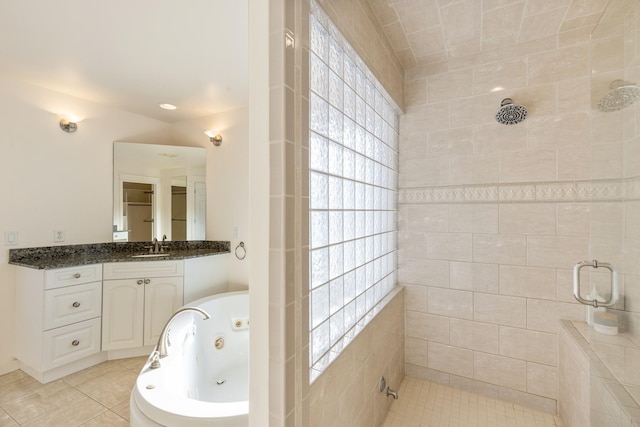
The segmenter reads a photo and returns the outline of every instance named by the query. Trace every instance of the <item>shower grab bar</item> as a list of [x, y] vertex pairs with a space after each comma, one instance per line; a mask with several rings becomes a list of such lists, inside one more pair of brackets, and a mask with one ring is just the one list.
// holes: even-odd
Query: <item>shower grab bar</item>
[[[611, 264], [597, 261], [596, 259], [592, 261], [583, 261], [576, 264], [573, 269], [573, 293], [576, 300], [582, 304], [586, 305], [590, 305], [596, 308], [601, 307], [611, 307], [617, 302], [618, 296], [618, 276], [617, 272]], [[585, 267], [591, 267], [595, 269], [602, 268], [608, 269], [611, 274], [611, 295], [609, 300], [602, 302], [597, 300], [597, 298], [592, 300], [585, 299], [580, 296], [580, 270]]]

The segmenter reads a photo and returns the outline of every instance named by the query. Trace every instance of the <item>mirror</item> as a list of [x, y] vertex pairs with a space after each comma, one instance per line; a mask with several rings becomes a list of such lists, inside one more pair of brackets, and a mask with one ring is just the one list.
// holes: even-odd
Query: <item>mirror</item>
[[113, 241], [151, 241], [154, 237], [160, 240], [165, 236], [170, 240], [204, 240], [206, 219], [206, 153], [205, 148], [118, 142], [114, 142], [113, 185]]

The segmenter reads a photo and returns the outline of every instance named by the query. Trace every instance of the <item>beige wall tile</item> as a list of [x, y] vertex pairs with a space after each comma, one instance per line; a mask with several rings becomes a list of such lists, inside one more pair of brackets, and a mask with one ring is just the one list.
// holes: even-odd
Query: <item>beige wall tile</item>
[[488, 323], [525, 328], [526, 324], [526, 298], [495, 295], [488, 294], [474, 293], [474, 320]]
[[562, 236], [528, 236], [527, 240], [528, 254], [528, 265], [546, 267], [571, 268], [575, 263], [588, 258], [589, 253], [588, 249], [589, 245], [589, 239], [585, 236], [566, 237]]
[[397, 235], [398, 237], [398, 253], [401, 257], [424, 258], [428, 258], [427, 252], [428, 244], [427, 237], [427, 233], [419, 231], [400, 230]]
[[556, 235], [556, 204], [552, 203], [538, 204], [532, 204], [504, 204], [500, 205], [500, 233], [507, 234], [531, 234], [552, 235]]
[[556, 400], [512, 389], [513, 388], [500, 387], [499, 394], [499, 398], [502, 400], [508, 401], [527, 407], [550, 413], [556, 413], [557, 409]]
[[429, 367], [436, 370], [469, 378], [473, 378], [474, 370], [474, 351], [464, 349], [457, 347], [436, 343], [429, 343], [428, 356]]
[[590, 166], [590, 154], [588, 150], [576, 150], [574, 147], [558, 148], [558, 180], [584, 180], [589, 179], [591, 167]]
[[526, 236], [522, 235], [486, 234], [473, 234], [473, 262], [504, 264], [521, 265], [526, 264], [527, 252]]
[[499, 293], [498, 276], [498, 265], [494, 264], [488, 264], [465, 262], [450, 262], [450, 287], [452, 288], [487, 293]]
[[557, 368], [550, 366], [542, 365], [528, 361], [527, 366], [527, 392], [553, 399], [557, 399]]
[[542, 299], [555, 300], [557, 288], [556, 277], [556, 270], [551, 268], [543, 268], [501, 265], [499, 271], [499, 282], [500, 294]]
[[449, 231], [454, 232], [487, 233], [498, 233], [498, 205], [494, 204], [452, 204], [449, 210]]
[[452, 129], [440, 130], [429, 133], [428, 138], [428, 152], [430, 156], [439, 156], [446, 155], [450, 156], [463, 155], [470, 153], [473, 148], [473, 128], [469, 127], [457, 127]]
[[473, 319], [473, 293], [471, 292], [451, 289], [430, 287], [428, 290], [428, 309], [429, 313], [456, 318], [469, 319]]
[[[527, 138], [527, 128], [524, 126], [504, 126], [498, 128], [494, 122], [489, 124], [475, 125], [474, 153], [488, 153], [506, 151], [518, 151], [526, 149]], [[495, 107], [497, 112], [499, 102]]]
[[504, 7], [488, 8], [484, 5], [486, 11], [483, 15], [482, 29], [483, 33], [483, 43], [499, 46], [516, 43], [519, 29], [511, 25], [505, 25], [505, 22], [521, 22], [524, 11], [525, 3], [519, 2]]
[[564, 17], [565, 8], [555, 8], [555, 9], [545, 11], [531, 15], [526, 16], [522, 23], [522, 27], [520, 33], [519, 41], [524, 41], [541, 38], [547, 36], [552, 36], [556, 34], [561, 23]]
[[451, 318], [450, 323], [450, 344], [458, 347], [490, 353], [499, 354], [499, 338], [497, 325]]
[[473, 70], [467, 69], [427, 77], [427, 90], [429, 102], [439, 102], [447, 100], [469, 96], [473, 94]]
[[558, 314], [557, 301], [544, 300], [529, 298], [527, 301], [527, 318], [526, 329], [554, 333], [557, 331]]
[[[556, 84], [543, 84], [534, 86], [527, 86], [526, 89], [522, 89], [513, 94], [513, 98], [515, 103], [525, 106], [528, 112], [527, 119], [527, 128], [535, 127], [535, 122], [546, 117], [558, 115], [558, 95], [557, 97], [558, 88]], [[575, 107], [572, 111], [575, 112]]]
[[407, 337], [405, 342], [406, 348], [406, 363], [424, 367], [428, 366], [427, 352], [428, 346], [428, 341], [425, 339]]
[[406, 229], [413, 231], [434, 231], [438, 232], [443, 231], [448, 231], [449, 225], [449, 206], [438, 204], [424, 204], [422, 205], [417, 205], [401, 206], [399, 214], [399, 226], [400, 230]]
[[398, 270], [399, 278], [399, 282], [404, 283], [443, 287], [449, 287], [449, 262], [442, 260], [427, 260], [412, 258], [400, 257]]
[[595, 236], [606, 236], [616, 238], [622, 238], [624, 231], [624, 207], [622, 202], [592, 202], [590, 205], [590, 216], [591, 218], [590, 235]]
[[539, 363], [551, 366], [556, 366], [556, 334], [535, 331], [531, 331], [524, 329], [501, 326], [499, 331], [500, 337], [500, 354], [506, 356], [515, 358]]
[[521, 391], [526, 391], [526, 361], [479, 352], [474, 352], [474, 358], [473, 367], [474, 379]]
[[406, 329], [407, 337], [409, 337], [443, 343], [449, 343], [449, 320], [447, 317], [428, 314], [418, 312], [408, 311], [406, 314]]
[[500, 183], [542, 181], [554, 181], [557, 177], [557, 150], [541, 149], [522, 152], [504, 152], [500, 153]]
[[590, 149], [590, 176], [594, 179], [608, 179], [623, 178], [623, 148], [621, 144], [601, 144], [599, 145], [592, 145]]
[[525, 59], [521, 58], [516, 60], [512, 61], [483, 64], [474, 68], [474, 94], [483, 94], [488, 93], [497, 87], [519, 88], [526, 86], [526, 81], [527, 65]]
[[528, 72], [529, 84], [539, 84], [576, 78], [577, 77], [587, 76], [589, 72], [589, 54], [588, 47], [585, 43], [584, 45], [574, 46], [561, 49], [553, 50], [539, 54], [530, 56], [528, 63], [529, 67]]
[[557, 205], [557, 235], [563, 236], [572, 235], [588, 235], [590, 230], [590, 205], [586, 203], [563, 203]]
[[404, 288], [405, 298], [405, 310], [410, 311], [417, 311], [425, 313], [427, 312], [427, 304], [428, 292], [427, 294], [428, 287], [423, 285], [401, 284]]
[[463, 377], [460, 377], [453, 375], [450, 376], [449, 384], [453, 387], [471, 391], [475, 393], [481, 394], [485, 396], [491, 397], [496, 399], [499, 398], [499, 386]]
[[446, 159], [438, 158], [433, 158], [429, 159], [411, 159], [400, 163], [400, 167], [405, 173], [400, 175], [400, 179], [401, 187], [424, 187], [444, 185], [448, 185], [451, 179], [450, 175], [449, 164]]
[[471, 261], [472, 257], [472, 235], [468, 233], [427, 233], [427, 256], [432, 259], [442, 259], [460, 261]]
[[496, 182], [498, 178], [498, 174], [499, 156], [494, 153], [488, 153], [486, 154], [471, 156], [460, 156], [451, 158], [450, 163], [450, 171], [451, 175], [450, 180], [450, 184], [483, 184]]

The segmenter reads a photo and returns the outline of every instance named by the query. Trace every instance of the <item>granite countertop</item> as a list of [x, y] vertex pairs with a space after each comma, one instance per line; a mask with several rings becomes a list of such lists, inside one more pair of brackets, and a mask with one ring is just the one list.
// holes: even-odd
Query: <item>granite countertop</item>
[[163, 244], [164, 252], [168, 255], [160, 257], [134, 257], [139, 255], [149, 254], [151, 242], [119, 242], [27, 248], [13, 249], [9, 250], [9, 264], [38, 269], [53, 269], [111, 262], [140, 262], [166, 260], [176, 260], [230, 253], [230, 241], [170, 241]]

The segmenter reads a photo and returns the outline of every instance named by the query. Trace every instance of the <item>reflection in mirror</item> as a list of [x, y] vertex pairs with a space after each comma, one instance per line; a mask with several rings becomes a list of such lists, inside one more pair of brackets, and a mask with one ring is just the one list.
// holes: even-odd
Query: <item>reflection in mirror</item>
[[186, 240], [186, 228], [187, 200], [186, 196], [187, 194], [186, 176], [182, 176], [180, 177], [173, 177], [171, 185], [171, 231], [173, 240]]
[[113, 241], [149, 241], [155, 238], [162, 239], [164, 235], [169, 240], [204, 240], [206, 219], [205, 172], [206, 156], [204, 148], [115, 142], [114, 146], [113, 205]]

